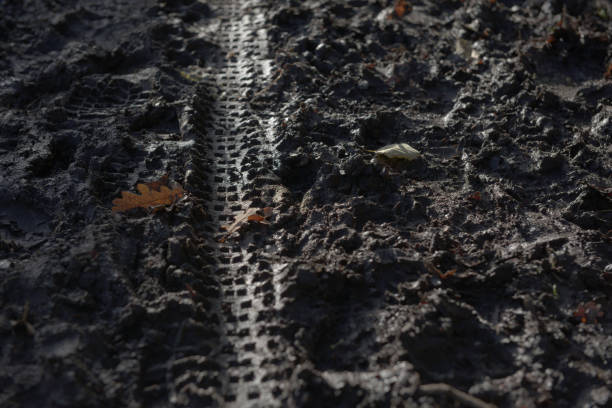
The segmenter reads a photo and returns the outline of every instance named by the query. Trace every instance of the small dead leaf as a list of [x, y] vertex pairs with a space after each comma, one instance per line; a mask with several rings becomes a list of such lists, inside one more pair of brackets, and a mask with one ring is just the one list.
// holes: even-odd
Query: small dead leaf
[[199, 80], [196, 75], [194, 75], [184, 71], [178, 71], [179, 75], [185, 79], [192, 82], [199, 82]]
[[265, 219], [271, 215], [273, 210], [272, 207], [266, 207], [262, 209], [263, 216], [257, 213], [260, 209], [258, 208], [250, 208], [246, 209], [243, 213], [237, 216], [232, 224], [221, 227], [227, 231], [225, 235], [218, 242], [225, 242], [226, 238], [232, 234], [240, 229], [243, 225], [249, 221], [252, 221], [264, 224], [269, 224]]
[[468, 60], [472, 57], [473, 53], [473, 46], [472, 42], [462, 38], [457, 38], [455, 42], [455, 52], [456, 54], [461, 56], [462, 57], [466, 60]]
[[469, 196], [467, 197], [471, 200], [476, 201], [480, 201], [482, 198], [481, 193], [478, 191], [475, 192]]
[[197, 297], [197, 293], [196, 292], [192, 287], [192, 286], [187, 283], [185, 283], [185, 286], [188, 291], [193, 298]]
[[[112, 212], [123, 212], [137, 207], [152, 209], [155, 211], [160, 209], [167, 205], [171, 205], [184, 195], [184, 189], [178, 184], [172, 189], [164, 185], [160, 184], [158, 192], [147, 184], [138, 184], [137, 189], [141, 194], [137, 194], [126, 191], [121, 192], [121, 198], [113, 199]], [[150, 184], [158, 183], [156, 182]]]
[[235, 231], [239, 228], [241, 224], [247, 221], [250, 216], [256, 214], [257, 210], [257, 208], [249, 208], [246, 210], [241, 214], [237, 216], [236, 217], [233, 223], [229, 225], [225, 225], [221, 227], [230, 233]]
[[427, 269], [433, 274], [435, 274], [442, 280], [444, 280], [456, 274], [456, 269], [451, 269], [444, 273], [441, 272], [439, 268], [438, 268], [430, 262], [425, 262], [424, 264]]
[[557, 27], [561, 28], [564, 26], [566, 11], [566, 7], [567, 6], [563, 5], [562, 12], [560, 20], [557, 24]]
[[406, 12], [410, 12], [411, 11], [411, 7], [409, 3], [407, 1], [403, 0], [396, 0], [394, 7], [394, 10], [395, 14], [398, 18], [402, 18], [405, 14]]
[[397, 143], [385, 146], [377, 150], [372, 151], [378, 155], [384, 156], [390, 159], [396, 159], [413, 160], [419, 157], [420, 152], [415, 149], [411, 146], [406, 143]]
[[250, 215], [247, 220], [249, 221], [253, 221], [262, 223], [266, 223], [265, 221], [265, 217], [262, 216], [258, 214], [252, 214], [254, 215]]
[[605, 73], [604, 74], [604, 78], [607, 79], [612, 79], [612, 63], [610, 63]]
[[592, 301], [590, 301], [585, 304], [581, 303], [573, 314], [574, 317], [579, 318], [582, 323], [586, 323], [591, 321], [596, 324], [598, 323], [598, 318], [604, 317], [604, 313], [601, 310], [601, 305], [596, 303]]

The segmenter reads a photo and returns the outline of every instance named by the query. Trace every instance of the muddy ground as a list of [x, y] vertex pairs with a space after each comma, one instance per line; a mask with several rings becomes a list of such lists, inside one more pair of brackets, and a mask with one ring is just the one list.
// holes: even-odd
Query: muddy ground
[[[611, 407], [612, 395], [612, 1], [417, 0], [402, 4], [384, 0], [236, 1], [0, 0], [0, 407], [359, 406], [470, 407], [461, 397], [432, 392], [425, 384], [445, 383], [474, 397], [473, 406], [487, 403], [502, 407]], [[140, 184], [165, 176], [184, 187], [185, 197], [160, 211], [138, 209], [114, 214], [111, 201]], [[267, 224], [248, 223], [222, 243], [223, 208], [218, 191], [229, 191], [255, 207], [274, 207]], [[235, 128], [243, 157], [233, 174], [212, 150], [224, 111], [250, 120]], [[245, 57], [267, 63], [271, 72], [257, 72], [229, 108], [223, 102], [235, 79], [225, 74]], [[251, 30], [268, 49], [261, 55], [228, 49], [225, 37], [246, 30], [251, 17], [263, 27]], [[398, 141], [408, 143], [422, 153], [416, 161], [383, 160], [370, 151]], [[240, 139], [255, 122], [265, 136]], [[248, 260], [224, 260], [232, 252], [250, 254]], [[206, 175], [227, 171], [229, 179]]]

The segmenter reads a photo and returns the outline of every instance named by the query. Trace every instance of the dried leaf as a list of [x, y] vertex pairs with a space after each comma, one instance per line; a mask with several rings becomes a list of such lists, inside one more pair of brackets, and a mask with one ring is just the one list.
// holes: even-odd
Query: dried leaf
[[166, 186], [162, 185], [159, 187], [159, 191], [152, 189], [146, 184], [137, 184], [137, 190], [141, 193], [139, 194], [132, 193], [124, 190], [121, 197], [113, 200], [112, 212], [121, 212], [140, 207], [143, 208], [149, 208], [155, 210], [174, 203], [178, 199], [183, 196], [184, 192], [183, 188], [179, 185], [177, 185], [172, 189]]
[[262, 209], [264, 216], [265, 217], [267, 218], [273, 214], [273, 207], [266, 207]]
[[261, 209], [257, 208], [250, 208], [246, 209], [243, 213], [237, 216], [232, 224], [221, 227], [227, 231], [225, 235], [218, 242], [225, 242], [226, 238], [232, 234], [240, 229], [243, 225], [249, 221], [252, 221], [264, 224], [269, 224], [266, 220], [272, 213], [272, 207], [266, 207], [262, 209], [263, 216], [256, 213]]
[[197, 294], [195, 290], [187, 283], [185, 283], [185, 286], [186, 288], [189, 292], [192, 297], [195, 298], [197, 297]]
[[409, 12], [411, 11], [411, 7], [409, 3], [407, 1], [403, 0], [398, 0], [395, 2], [394, 9], [395, 14], [398, 18], [402, 18], [407, 11]]
[[224, 229], [229, 232], [227, 233], [229, 234], [239, 229], [240, 225], [248, 220], [248, 217], [257, 213], [257, 208], [249, 208], [246, 210], [241, 214], [237, 216], [232, 224], [220, 227]]
[[254, 214], [248, 217], [248, 221], [254, 221], [262, 223], [266, 223], [265, 221], [265, 217], [262, 216], [258, 214]]
[[457, 38], [455, 42], [455, 53], [458, 55], [462, 56], [465, 60], [469, 60], [473, 55], [474, 49], [473, 51], [473, 46], [472, 42], [465, 39], [459, 38]]
[[579, 318], [582, 323], [586, 323], [592, 320], [596, 325], [598, 322], [598, 318], [604, 317], [604, 313], [601, 310], [601, 305], [596, 303], [592, 301], [590, 301], [585, 304], [581, 303], [573, 314], [573, 316]]
[[392, 159], [396, 159], [413, 160], [419, 157], [420, 152], [415, 149], [409, 145], [405, 143], [397, 143], [395, 144], [388, 145], [372, 152]]
[[482, 198], [481, 193], [478, 191], [477, 191], [472, 194], [468, 196], [468, 199], [475, 201], [480, 201]]
[[607, 79], [612, 79], [612, 63], [610, 63], [605, 73], [604, 74], [604, 78]]
[[440, 279], [444, 280], [456, 274], [456, 269], [452, 269], [447, 271], [448, 272], [443, 273], [434, 265], [430, 262], [425, 262], [424, 264], [427, 269], [433, 274], [437, 274]]

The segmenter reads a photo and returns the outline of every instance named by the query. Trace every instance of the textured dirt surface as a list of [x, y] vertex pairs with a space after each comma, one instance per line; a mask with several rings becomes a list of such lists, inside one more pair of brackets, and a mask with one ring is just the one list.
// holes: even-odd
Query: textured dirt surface
[[[403, 406], [612, 407], [612, 3], [608, 1], [429, 0], [406, 2], [403, 16], [397, 2], [380, 0], [239, 1], [145, 0], [0, 1], [0, 407]], [[164, 176], [184, 186], [186, 197], [161, 211], [111, 212], [113, 198]], [[422, 153], [416, 161], [382, 160], [370, 151], [397, 142], [408, 143]], [[273, 207], [264, 223], [247, 222], [231, 235], [222, 229], [245, 209]], [[431, 384], [445, 383], [474, 397], [432, 391]]]

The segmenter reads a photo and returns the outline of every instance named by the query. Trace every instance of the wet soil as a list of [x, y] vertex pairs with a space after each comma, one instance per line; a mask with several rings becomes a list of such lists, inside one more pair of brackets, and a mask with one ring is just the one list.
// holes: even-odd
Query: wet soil
[[[598, 407], [612, 406], [612, 89], [612, 3], [608, 1], [417, 0], [405, 3], [404, 14], [388, 0], [232, 1], [0, 1], [0, 369], [0, 407], [188, 406], [401, 406]], [[165, 174], [188, 192], [179, 202], [160, 211], [111, 212], [112, 200], [141, 183], [160, 179]], [[247, 207], [274, 207], [268, 224], [251, 223], [226, 238], [222, 228]], [[422, 152], [417, 161], [383, 160], [370, 151], [402, 141]], [[444, 383], [475, 397], [469, 401], [451, 393], [431, 392], [431, 384]]]

